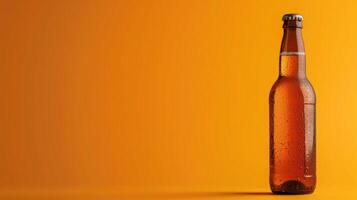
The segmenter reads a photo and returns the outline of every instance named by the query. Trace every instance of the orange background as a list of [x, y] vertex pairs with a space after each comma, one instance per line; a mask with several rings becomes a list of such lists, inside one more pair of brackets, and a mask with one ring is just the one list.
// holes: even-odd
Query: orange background
[[0, 191], [94, 188], [152, 188], [169, 187], [192, 188], [231, 188], [235, 190], [268, 190], [268, 93], [278, 74], [278, 60], [282, 31], [281, 15], [291, 12], [302, 13], [305, 19], [303, 31], [307, 56], [307, 73], [317, 93], [317, 132], [318, 180], [317, 193], [325, 188], [341, 188], [346, 186], [357, 187], [357, 132], [357, 77], [357, 38], [356, 13], [357, 5], [354, 1], [227, 1], [68, 1], [0, 1], [0, 156]]

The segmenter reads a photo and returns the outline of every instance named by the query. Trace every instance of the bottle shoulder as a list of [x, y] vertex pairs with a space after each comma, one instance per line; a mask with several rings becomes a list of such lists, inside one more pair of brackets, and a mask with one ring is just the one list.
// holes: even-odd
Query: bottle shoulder
[[273, 103], [279, 100], [286, 100], [287, 98], [291, 99], [295, 99], [298, 101], [303, 102], [306, 104], [315, 104], [316, 102], [316, 97], [314, 89], [312, 85], [308, 79], [307, 78], [299, 79], [301, 78], [290, 77], [286, 77], [280, 76], [275, 82], [270, 91], [269, 98], [269, 103]]

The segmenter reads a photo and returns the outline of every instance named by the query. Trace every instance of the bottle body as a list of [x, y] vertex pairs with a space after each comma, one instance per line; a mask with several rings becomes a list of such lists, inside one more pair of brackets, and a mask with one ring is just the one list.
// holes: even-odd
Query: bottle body
[[307, 79], [299, 79], [288, 77], [280, 77], [276, 82], [271, 90], [269, 102], [270, 112], [270, 182], [271, 190], [276, 193], [313, 193], [316, 182], [316, 152], [315, 119], [315, 95], [310, 83]]
[[305, 54], [302, 41], [301, 28], [297, 27], [288, 27], [284, 30], [284, 34], [280, 57], [280, 72], [278, 80], [275, 82], [270, 92], [269, 99], [270, 125], [270, 184], [272, 192], [277, 193], [300, 194], [311, 193], [314, 191], [316, 183], [316, 133], [315, 127], [316, 107], [316, 99], [314, 89], [306, 77], [305, 72]]

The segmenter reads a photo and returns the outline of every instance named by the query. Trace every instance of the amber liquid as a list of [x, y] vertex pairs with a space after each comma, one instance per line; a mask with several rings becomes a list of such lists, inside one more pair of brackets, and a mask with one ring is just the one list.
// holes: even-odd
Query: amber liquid
[[305, 74], [305, 57], [303, 48], [303, 44], [296, 44], [302, 42], [301, 31], [291, 30], [285, 30], [282, 47], [282, 51], [287, 53], [280, 56], [280, 71], [279, 78], [272, 87], [269, 98], [270, 116], [270, 184], [272, 192], [276, 193], [291, 194], [300, 194], [311, 193], [314, 191], [316, 182], [316, 153], [315, 130], [315, 94], [313, 89]]

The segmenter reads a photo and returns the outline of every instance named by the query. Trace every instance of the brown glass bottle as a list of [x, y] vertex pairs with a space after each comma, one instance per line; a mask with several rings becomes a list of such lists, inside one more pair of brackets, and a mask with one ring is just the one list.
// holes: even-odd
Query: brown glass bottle
[[270, 112], [270, 185], [273, 193], [292, 194], [303, 194], [314, 192], [316, 181], [316, 153], [315, 130], [315, 93], [312, 86], [306, 77], [305, 66], [305, 53], [302, 35], [302, 16], [295, 14], [288, 14], [283, 16], [284, 26], [284, 33], [281, 46], [280, 57], [279, 77], [271, 89], [269, 98]]

